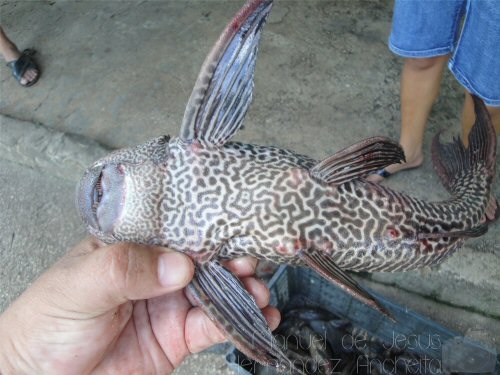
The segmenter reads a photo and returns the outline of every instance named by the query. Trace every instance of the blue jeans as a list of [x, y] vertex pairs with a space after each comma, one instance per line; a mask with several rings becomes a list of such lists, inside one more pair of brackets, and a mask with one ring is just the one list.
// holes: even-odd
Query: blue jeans
[[489, 106], [500, 106], [500, 0], [396, 0], [393, 18], [392, 30], [389, 40], [389, 48], [398, 55], [411, 58], [430, 57], [452, 54], [448, 64], [449, 68], [459, 82], [470, 92], [480, 97]]

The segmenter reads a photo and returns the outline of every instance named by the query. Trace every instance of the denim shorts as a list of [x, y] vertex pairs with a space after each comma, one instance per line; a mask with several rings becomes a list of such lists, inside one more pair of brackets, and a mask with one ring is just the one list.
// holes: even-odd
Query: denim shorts
[[389, 49], [401, 57], [420, 58], [452, 54], [448, 66], [458, 81], [470, 92], [480, 97], [489, 106], [500, 106], [500, 0], [396, 0], [394, 9], [392, 31], [389, 40]]

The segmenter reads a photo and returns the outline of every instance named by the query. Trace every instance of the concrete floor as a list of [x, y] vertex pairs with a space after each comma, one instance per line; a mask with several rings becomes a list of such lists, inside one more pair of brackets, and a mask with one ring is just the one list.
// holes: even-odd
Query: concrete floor
[[[0, 262], [0, 311], [4, 309], [31, 281], [84, 235], [73, 207], [74, 183], [85, 166], [111, 148], [137, 144], [160, 134], [177, 134], [186, 103], [203, 59], [225, 25], [241, 5], [241, 1], [57, 1], [1, 1], [0, 6], [0, 23], [19, 48], [35, 47], [38, 51], [37, 59], [42, 67], [42, 77], [35, 87], [28, 89], [19, 87], [6, 67], [0, 67]], [[262, 39], [257, 65], [254, 101], [238, 140], [249, 143], [272, 144], [320, 158], [371, 135], [384, 135], [397, 139], [399, 132], [399, 109], [398, 98], [401, 61], [388, 51], [386, 42], [390, 29], [391, 5], [383, 1], [291, 1], [277, 0]], [[440, 267], [401, 274], [376, 274], [370, 277], [379, 287], [398, 291], [403, 303], [464, 333], [472, 327], [489, 329], [500, 347], [500, 226], [496, 223], [485, 236], [467, 243], [466, 247]], [[422, 168], [397, 175], [386, 182], [389, 186], [428, 199], [445, 199], [446, 195], [431, 167], [429, 154], [431, 137], [440, 129], [457, 131], [462, 98], [460, 87], [448, 73], [443, 83], [441, 95], [431, 115], [425, 141], [426, 159]], [[452, 316], [460, 316], [460, 322], [453, 322], [448, 308], [455, 309]]]

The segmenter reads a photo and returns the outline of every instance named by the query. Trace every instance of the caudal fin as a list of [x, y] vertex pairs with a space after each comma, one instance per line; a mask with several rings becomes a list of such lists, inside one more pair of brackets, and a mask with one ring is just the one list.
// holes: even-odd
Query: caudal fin
[[492, 193], [492, 186], [495, 174], [496, 144], [496, 134], [489, 114], [484, 104], [478, 97], [473, 97], [476, 120], [468, 138], [469, 146], [465, 147], [460, 139], [454, 139], [450, 144], [442, 144], [439, 139], [439, 134], [434, 138], [432, 146], [432, 159], [436, 170], [447, 190], [456, 198], [475, 206], [475, 210], [479, 211], [481, 217], [484, 214]]

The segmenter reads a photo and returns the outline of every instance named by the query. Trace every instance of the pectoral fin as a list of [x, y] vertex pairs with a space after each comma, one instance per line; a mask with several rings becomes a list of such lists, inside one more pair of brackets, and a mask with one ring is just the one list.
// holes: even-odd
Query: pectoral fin
[[311, 175], [316, 178], [333, 185], [339, 185], [343, 183], [366, 175], [374, 172], [392, 164], [399, 163], [405, 160], [404, 153], [400, 145], [390, 139], [381, 137], [372, 137], [344, 149], [325, 159], [316, 165], [311, 170]]
[[290, 361], [280, 349], [261, 311], [256, 304], [254, 299], [244, 288], [240, 281], [217, 261], [212, 261], [205, 264], [197, 265], [195, 277], [189, 286], [190, 291], [204, 311], [217, 326], [238, 349], [249, 357], [265, 365], [276, 367], [279, 370], [293, 370]]
[[205, 60], [186, 108], [180, 133], [180, 137], [185, 141], [202, 140], [217, 145], [222, 145], [234, 135], [241, 126], [252, 99], [254, 71], [260, 37], [264, 24], [272, 6], [272, 0], [250, 0], [230, 22]]
[[341, 269], [330, 259], [328, 255], [316, 250], [304, 250], [299, 253], [299, 255], [307, 265], [316, 271], [326, 279], [338, 286], [355, 298], [366, 304], [385, 315], [394, 321], [392, 315], [351, 277], [346, 272]]

